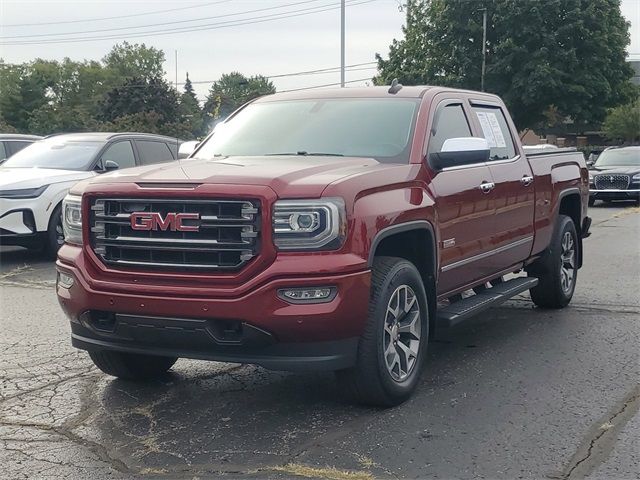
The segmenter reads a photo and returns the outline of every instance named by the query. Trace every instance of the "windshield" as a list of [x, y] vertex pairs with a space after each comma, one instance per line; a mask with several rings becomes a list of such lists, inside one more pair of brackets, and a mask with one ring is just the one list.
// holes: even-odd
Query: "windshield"
[[640, 147], [635, 148], [626, 148], [606, 150], [599, 156], [595, 164], [596, 167], [628, 166], [640, 166]]
[[194, 155], [198, 158], [212, 158], [218, 156], [311, 155], [331, 155], [374, 158], [381, 162], [398, 163], [408, 163], [410, 144], [419, 99], [350, 99], [318, 99], [264, 102], [249, 105], [227, 122], [221, 125]]
[[13, 168], [30, 168], [35, 167], [47, 169], [81, 170], [88, 170], [91, 166], [93, 160], [98, 150], [103, 146], [103, 142], [79, 141], [65, 141], [63, 138], [53, 138], [36, 142], [20, 151], [15, 154], [2, 164], [2, 167]]

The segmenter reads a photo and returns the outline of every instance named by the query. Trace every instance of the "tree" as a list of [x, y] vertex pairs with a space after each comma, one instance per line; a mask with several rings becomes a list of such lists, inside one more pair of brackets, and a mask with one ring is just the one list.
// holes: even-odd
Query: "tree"
[[126, 41], [121, 44], [117, 44], [113, 48], [102, 60], [105, 67], [110, 70], [116, 78], [126, 79], [133, 77], [140, 77], [146, 79], [162, 77], [164, 73], [163, 66], [165, 59], [164, 52], [153, 47], [148, 47], [144, 44], [130, 44]]
[[180, 107], [181, 113], [189, 127], [190, 134], [189, 138], [198, 138], [202, 136], [206, 133], [204, 130], [204, 120], [202, 111], [191, 81], [187, 73], [183, 92], [180, 98]]
[[0, 114], [3, 119], [3, 123], [10, 125], [12, 129], [18, 131], [18, 125], [23, 121], [20, 116], [21, 104], [21, 93], [20, 86], [25, 67], [24, 65], [17, 65], [7, 64], [0, 60]]
[[275, 86], [265, 77], [259, 75], [247, 78], [242, 74], [237, 72], [233, 72], [229, 74], [223, 74], [220, 79], [213, 84], [207, 97], [204, 108], [205, 114], [214, 120], [225, 118], [235, 110], [247, 102], [260, 96], [275, 93]]
[[157, 112], [164, 123], [177, 119], [179, 115], [178, 95], [175, 89], [171, 88], [164, 79], [157, 77], [149, 78], [131, 77], [122, 84], [107, 92], [104, 99], [100, 104], [99, 118], [104, 121], [112, 121], [119, 117], [144, 112]]
[[631, 92], [628, 81], [633, 73], [625, 58], [625, 49], [629, 42], [629, 26], [620, 13], [620, 0], [547, 0], [525, 1], [503, 0], [429, 0], [421, 1], [411, 0], [403, 40], [393, 40], [387, 61], [377, 54], [379, 73], [374, 80], [378, 84], [387, 84], [396, 77], [404, 84], [432, 84], [480, 90], [481, 80], [482, 44], [482, 9], [487, 8], [488, 22], [486, 52], [487, 66], [485, 80], [486, 90], [503, 96], [519, 129], [532, 128], [544, 123], [546, 113], [551, 110], [579, 125], [602, 122], [608, 108], [628, 100]]
[[608, 114], [603, 125], [603, 129], [608, 138], [615, 140], [622, 140], [628, 142], [640, 141], [640, 99], [636, 99], [635, 101], [612, 109]]

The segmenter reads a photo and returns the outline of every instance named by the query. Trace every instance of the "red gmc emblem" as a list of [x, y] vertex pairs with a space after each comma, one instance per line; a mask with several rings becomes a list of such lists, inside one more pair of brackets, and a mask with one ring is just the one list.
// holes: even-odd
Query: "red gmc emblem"
[[130, 215], [130, 225], [133, 230], [151, 231], [152, 230], [192, 232], [199, 231], [199, 225], [184, 225], [184, 220], [200, 220], [200, 215], [196, 213], [168, 213], [164, 219], [160, 213], [135, 212]]

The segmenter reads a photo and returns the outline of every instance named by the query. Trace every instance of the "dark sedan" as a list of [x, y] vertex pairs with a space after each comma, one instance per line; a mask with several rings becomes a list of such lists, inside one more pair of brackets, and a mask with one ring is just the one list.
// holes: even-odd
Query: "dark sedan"
[[598, 158], [589, 173], [590, 190], [589, 205], [592, 206], [596, 200], [610, 201], [619, 200], [634, 200], [640, 204], [640, 146], [631, 146], [606, 149]]

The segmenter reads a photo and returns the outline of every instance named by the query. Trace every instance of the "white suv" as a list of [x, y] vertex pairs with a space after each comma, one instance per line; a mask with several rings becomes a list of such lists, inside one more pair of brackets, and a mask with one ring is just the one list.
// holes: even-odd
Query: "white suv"
[[16, 245], [37, 249], [45, 247], [50, 254], [55, 254], [64, 240], [61, 218], [61, 203], [70, 187], [79, 181], [95, 175], [118, 169], [176, 160], [179, 141], [173, 138], [148, 134], [124, 133], [78, 133], [50, 136], [27, 147], [14, 155], [0, 166], [0, 245]]

